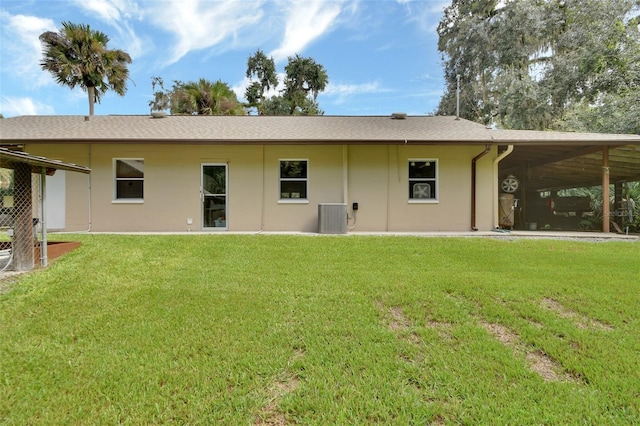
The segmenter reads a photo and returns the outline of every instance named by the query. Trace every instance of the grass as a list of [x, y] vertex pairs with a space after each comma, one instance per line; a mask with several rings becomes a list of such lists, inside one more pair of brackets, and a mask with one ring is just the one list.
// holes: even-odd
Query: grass
[[0, 424], [226, 424], [230, 425], [331, 424], [640, 424], [640, 244], [636, 242], [603, 242], [351, 236], [340, 237], [206, 235], [178, 236], [74, 235], [59, 237], [83, 241], [81, 247], [54, 262], [50, 267], [18, 278], [0, 292]]

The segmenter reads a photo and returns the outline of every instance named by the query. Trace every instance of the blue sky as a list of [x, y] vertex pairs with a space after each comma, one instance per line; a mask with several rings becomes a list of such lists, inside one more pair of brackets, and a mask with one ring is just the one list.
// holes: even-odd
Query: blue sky
[[331, 80], [326, 90], [318, 96], [318, 102], [327, 115], [387, 115], [393, 112], [405, 112], [411, 115], [426, 115], [436, 110], [444, 85], [441, 57], [437, 51], [437, 25], [449, 1], [433, 0], [347, 0], [341, 1], [235, 0], [1, 0], [0, 5], [0, 111], [5, 117], [39, 114], [88, 114], [87, 95], [81, 90], [58, 86], [50, 74], [41, 70], [39, 65], [42, 49], [38, 36], [45, 31], [57, 31], [62, 21], [87, 24], [111, 37], [108, 48], [125, 50], [133, 58], [127, 92], [124, 98], [109, 92], [96, 107], [96, 114], [148, 114], [152, 76], [161, 76], [167, 83], [175, 80], [192, 81], [202, 78], [214, 81], [219, 79], [229, 84], [242, 100], [247, 82], [245, 78], [247, 58], [258, 49], [275, 58], [278, 73], [283, 73], [288, 57], [297, 54], [312, 58], [325, 67]]

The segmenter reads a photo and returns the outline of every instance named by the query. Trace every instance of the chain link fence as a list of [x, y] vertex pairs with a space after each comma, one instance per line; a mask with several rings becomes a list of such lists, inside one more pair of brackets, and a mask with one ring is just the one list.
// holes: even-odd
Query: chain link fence
[[40, 218], [42, 196], [41, 175], [33, 173], [30, 166], [22, 164], [16, 164], [14, 168], [0, 168], [0, 271], [23, 270], [29, 270], [40, 265], [42, 230]]

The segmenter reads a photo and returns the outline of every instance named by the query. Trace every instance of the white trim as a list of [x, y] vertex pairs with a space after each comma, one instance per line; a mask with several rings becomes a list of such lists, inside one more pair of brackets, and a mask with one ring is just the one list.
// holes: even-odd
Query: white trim
[[[119, 180], [141, 181], [143, 186], [142, 185], [143, 195], [144, 193], [144, 186], [145, 181], [144, 174], [144, 158], [115, 157], [112, 160], [113, 184], [112, 204], [139, 204], [144, 202], [144, 198], [117, 198], [117, 184]], [[141, 171], [143, 176], [142, 178], [118, 178], [117, 173], [117, 162], [120, 161], [128, 161], [126, 160], [140, 161], [142, 162], [143, 170]]]
[[133, 199], [116, 199], [112, 200], [112, 204], [144, 204], [144, 199], [137, 199], [131, 198]]
[[278, 204], [309, 204], [309, 200], [307, 199], [279, 199], [278, 202]]
[[[278, 172], [278, 184], [277, 188], [278, 192], [277, 197], [279, 204], [309, 204], [309, 163], [310, 163], [308, 158], [282, 158], [278, 160], [277, 170]], [[282, 178], [281, 175], [281, 163], [288, 161], [306, 162], [306, 178]], [[286, 182], [306, 182], [306, 198], [282, 198], [282, 185], [283, 179]]]
[[440, 200], [436, 199], [426, 199], [422, 200], [418, 199], [409, 199], [408, 202], [408, 204], [438, 204]]
[[[219, 232], [228, 231], [229, 227], [229, 164], [218, 162], [212, 163], [209, 162], [200, 164], [200, 202], [201, 230], [209, 232]], [[225, 168], [225, 194], [209, 194], [212, 196], [224, 196], [225, 200], [224, 218], [225, 226], [205, 226], [204, 197], [205, 199], [204, 188], [204, 167], [208, 166], [216, 166]]]
[[[439, 187], [439, 169], [440, 167], [438, 158], [408, 158], [406, 163], [407, 171], [407, 195], [409, 204], [435, 204], [439, 203], [439, 198], [440, 194]], [[435, 196], [436, 197], [427, 199], [411, 198], [408, 190], [409, 184], [412, 180], [417, 182], [422, 181], [428, 181], [428, 183], [433, 182], [434, 186]], [[431, 162], [435, 163], [435, 178], [411, 178], [409, 174], [409, 167], [411, 162]]]

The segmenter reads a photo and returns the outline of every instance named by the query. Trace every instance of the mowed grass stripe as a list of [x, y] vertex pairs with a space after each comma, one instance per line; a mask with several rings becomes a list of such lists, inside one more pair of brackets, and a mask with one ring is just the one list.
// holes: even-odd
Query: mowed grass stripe
[[[134, 236], [130, 235], [66, 235], [55, 237], [82, 241], [82, 245], [45, 269], [21, 277], [0, 295], [0, 422], [8, 424], [373, 424], [478, 423], [509, 424], [640, 423], [640, 315], [640, 243], [628, 242], [348, 236], [336, 237], [253, 235]], [[532, 369], [526, 354], [545, 354], [556, 372], [576, 380], [547, 380]], [[515, 345], [507, 345], [486, 329], [486, 323], [517, 336]]]

